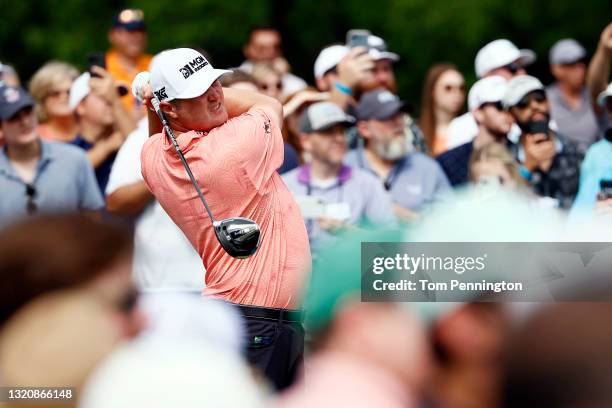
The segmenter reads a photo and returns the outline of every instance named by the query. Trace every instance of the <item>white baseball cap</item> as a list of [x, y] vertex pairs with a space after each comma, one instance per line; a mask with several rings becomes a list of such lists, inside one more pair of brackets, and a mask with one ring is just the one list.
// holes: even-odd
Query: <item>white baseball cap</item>
[[573, 39], [562, 39], [555, 43], [551, 48], [549, 52], [549, 60], [550, 64], [555, 64], [559, 65], [564, 64], [572, 64], [586, 58], [587, 53], [583, 46], [580, 43]]
[[89, 81], [91, 77], [89, 73], [85, 72], [78, 77], [72, 84], [69, 93], [69, 107], [74, 111], [78, 105], [91, 91], [89, 84]]
[[319, 54], [315, 61], [314, 66], [314, 74], [315, 78], [322, 78], [325, 74], [327, 72], [337, 66], [344, 57], [349, 51], [349, 48], [343, 45], [333, 45], [323, 49]]
[[164, 51], [157, 55], [151, 67], [151, 86], [155, 94], [160, 101], [164, 100], [169, 101], [176, 99], [189, 99], [197, 97], [205, 93], [212, 84], [222, 75], [232, 71], [226, 70], [214, 69], [202, 54], [195, 50], [190, 48], [178, 48]]
[[544, 86], [540, 80], [532, 76], [526, 75], [523, 75], [512, 78], [507, 85], [507, 91], [502, 102], [505, 108], [509, 108], [516, 105], [524, 96], [531, 92], [539, 90], [540, 91], [544, 91]]
[[478, 80], [470, 89], [468, 95], [468, 107], [470, 111], [477, 109], [484, 104], [487, 103], [501, 102], [506, 94], [508, 88], [506, 79], [500, 76], [491, 76]]
[[371, 34], [368, 38], [368, 44], [370, 48], [368, 52], [371, 57], [376, 61], [387, 59], [393, 62], [397, 62], [400, 58], [398, 54], [388, 51], [386, 42], [380, 37]]
[[602, 107], [606, 107], [606, 99], [610, 97], [612, 97], [612, 82], [611, 82], [604, 91], [601, 92], [598, 96], [597, 100], [598, 104]]
[[527, 49], [523, 49], [519, 50], [512, 42], [506, 39], [498, 39], [489, 43], [479, 50], [475, 59], [475, 70], [478, 77], [482, 77], [491, 70], [502, 67], [520, 59], [523, 66], [533, 63], [536, 59], [536, 55], [534, 51]]

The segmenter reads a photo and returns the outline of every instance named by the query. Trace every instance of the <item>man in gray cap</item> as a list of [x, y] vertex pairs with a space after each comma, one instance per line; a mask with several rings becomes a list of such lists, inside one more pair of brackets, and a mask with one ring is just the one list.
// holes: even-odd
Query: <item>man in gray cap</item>
[[566, 209], [570, 207], [577, 192], [579, 177], [579, 168], [582, 157], [576, 145], [558, 132], [549, 127], [550, 117], [550, 108], [543, 84], [535, 77], [524, 75], [512, 79], [508, 84], [508, 88], [503, 100], [503, 106], [509, 110], [521, 130], [521, 135], [518, 143], [510, 147], [514, 155], [520, 164], [521, 175], [528, 181], [538, 195], [556, 199], [560, 208]]
[[34, 110], [34, 102], [28, 93], [20, 87], [5, 87], [0, 87], [0, 128], [4, 138], [5, 146], [0, 151], [0, 189], [2, 196], [0, 203], [0, 228], [27, 216], [45, 213], [92, 211], [100, 210], [104, 205], [92, 168], [82, 150], [74, 146], [64, 144], [42, 141], [36, 132], [37, 122]]
[[575, 39], [563, 39], [554, 44], [549, 53], [550, 70], [556, 82], [548, 87], [546, 91], [550, 106], [551, 117], [556, 123], [560, 132], [578, 144], [579, 149], [584, 153], [588, 147], [598, 139], [600, 134], [598, 122], [592, 107], [590, 95], [586, 86], [587, 54], [585, 49]]
[[355, 110], [358, 121], [357, 127], [365, 146], [352, 151], [347, 155], [347, 163], [371, 172], [379, 178], [386, 190], [390, 192], [396, 215], [401, 219], [412, 220], [429, 204], [446, 192], [450, 191], [450, 185], [440, 165], [428, 156], [414, 150], [406, 135], [405, 118], [406, 104], [386, 89], [378, 89], [364, 94]]
[[300, 129], [301, 133], [300, 137], [302, 145], [311, 158], [310, 162], [285, 174], [283, 178], [289, 189], [295, 196], [302, 209], [302, 214], [305, 219], [312, 251], [328, 247], [332, 241], [334, 234], [359, 221], [366, 221], [372, 223], [394, 223], [395, 218], [390, 198], [374, 175], [361, 169], [344, 164], [344, 158], [347, 150], [346, 127], [354, 124], [354, 119], [346, 114], [336, 105], [330, 102], [320, 102], [310, 106], [301, 117]]

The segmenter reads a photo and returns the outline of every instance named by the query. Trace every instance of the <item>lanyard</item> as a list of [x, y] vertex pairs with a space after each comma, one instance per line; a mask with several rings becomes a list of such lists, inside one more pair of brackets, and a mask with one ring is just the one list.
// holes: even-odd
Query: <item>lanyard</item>
[[[337, 181], [333, 188], [336, 188], [338, 192], [337, 199], [337, 203], [343, 202], [343, 195], [344, 181], [336, 179]], [[310, 236], [314, 226], [314, 220], [309, 218], [306, 222], [307, 234]], [[307, 184], [307, 189], [306, 193], [308, 197], [312, 195], [312, 186], [310, 180]]]
[[[395, 164], [386, 178], [383, 182], [383, 185], [386, 191], [390, 191], [392, 188], [397, 178], [405, 166], [406, 158], [402, 158], [400, 164]], [[362, 149], [357, 154], [358, 159], [358, 163], [360, 168], [370, 172], [372, 174], [379, 178], [379, 176], [374, 170], [369, 167], [365, 166], [365, 160]]]

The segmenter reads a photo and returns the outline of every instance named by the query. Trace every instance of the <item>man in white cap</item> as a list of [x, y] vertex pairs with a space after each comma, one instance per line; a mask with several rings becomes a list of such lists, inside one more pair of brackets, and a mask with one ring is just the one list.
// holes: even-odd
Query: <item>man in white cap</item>
[[117, 152], [129, 134], [136, 128], [134, 119], [131, 114], [122, 103], [115, 81], [109, 73], [102, 68], [95, 66], [91, 70], [97, 75], [93, 78], [88, 71], [82, 74], [71, 84], [69, 99], [69, 105], [76, 115], [78, 128], [77, 136], [71, 143], [85, 150], [90, 161], [95, 170], [101, 193], [104, 194], [114, 160]]
[[593, 109], [589, 92], [586, 86], [587, 53], [580, 43], [573, 39], [563, 39], [554, 44], [549, 53], [550, 70], [556, 82], [547, 87], [546, 91], [550, 106], [551, 117], [555, 122], [560, 132], [579, 145], [580, 151], [585, 152], [589, 146], [600, 137], [600, 127]]
[[444, 170], [446, 175], [453, 186], [460, 185], [468, 181], [469, 167], [470, 158], [473, 150], [478, 149], [490, 143], [500, 143], [504, 145], [508, 143], [507, 136], [513, 123], [512, 116], [502, 107], [502, 101], [507, 89], [507, 82], [502, 76], [491, 76], [478, 80], [471, 88], [468, 95], [468, 106], [478, 126], [478, 134], [474, 139], [442, 154], [437, 159]]
[[[347, 149], [346, 128], [355, 122], [354, 118], [348, 115], [332, 102], [320, 102], [312, 105], [302, 114], [300, 126], [300, 139], [305, 152], [309, 153], [312, 161], [285, 174], [283, 178], [288, 187], [297, 198], [302, 201], [303, 214], [305, 219], [313, 252], [327, 247], [333, 244], [337, 233], [343, 231], [350, 225], [365, 221], [375, 225], [386, 224], [393, 224], [395, 219], [390, 198], [377, 178], [372, 174], [357, 167], [345, 164], [344, 159]], [[321, 201], [319, 214], [314, 211], [309, 214], [304, 207], [314, 198]]]
[[[257, 252], [247, 259], [236, 259], [226, 253], [216, 239], [211, 221], [207, 215], [172, 144], [164, 132], [152, 135], [142, 149], [142, 173], [147, 186], [199, 253], [206, 269], [206, 287], [204, 294], [235, 304], [245, 318], [248, 333], [247, 354], [249, 361], [259, 367], [279, 390], [292, 383], [303, 356], [303, 329], [301, 323], [300, 298], [310, 265], [310, 253], [306, 229], [298, 205], [276, 171], [283, 161], [282, 106], [274, 99], [258, 93], [221, 87], [218, 78], [229, 71], [214, 69], [199, 52], [187, 47], [163, 51], [154, 59], [151, 75], [151, 86], [203, 193], [206, 197], [213, 214], [220, 219], [239, 216], [253, 219], [261, 228], [261, 241]], [[149, 123], [161, 128], [159, 120], [149, 111]]]
[[[526, 49], [519, 49], [510, 41], [506, 39], [498, 39], [489, 43], [479, 50], [475, 59], [475, 71], [478, 78], [483, 78], [489, 76], [497, 75], [509, 80], [516, 76], [522, 75], [526, 74], [525, 67], [535, 61], [536, 55], [532, 50]], [[448, 143], [449, 149], [463, 144], [474, 138], [478, 132], [478, 125], [470, 112], [456, 118], [451, 121], [448, 128]], [[517, 128], [513, 127], [509, 137], [514, 143], [521, 131]]]
[[521, 135], [518, 143], [511, 146], [514, 156], [521, 165], [520, 170], [521, 174], [529, 183], [539, 196], [550, 197], [557, 200], [560, 208], [566, 209], [570, 208], [578, 188], [579, 168], [582, 157], [576, 145], [558, 132], [549, 127], [550, 115], [549, 105], [543, 84], [535, 77], [524, 75], [512, 79], [508, 84], [508, 88], [503, 101], [504, 108], [508, 109], [521, 130]]

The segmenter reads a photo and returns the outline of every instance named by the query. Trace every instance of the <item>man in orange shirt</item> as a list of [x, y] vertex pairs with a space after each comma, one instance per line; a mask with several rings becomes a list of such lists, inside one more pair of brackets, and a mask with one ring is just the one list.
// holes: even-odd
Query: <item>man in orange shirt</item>
[[[138, 9], [123, 9], [114, 18], [112, 27], [107, 34], [112, 47], [105, 55], [106, 68], [117, 82], [129, 88], [135, 76], [139, 72], [148, 70], [152, 59], [152, 55], [144, 53], [147, 45], [147, 34], [143, 11]], [[128, 111], [134, 113], [135, 118], [140, 116], [139, 105], [134, 97], [129, 93], [122, 97], [122, 102]]]
[[[228, 71], [214, 69], [199, 52], [186, 47], [162, 52], [154, 60], [151, 75], [151, 87], [186, 159], [216, 219], [241, 216], [254, 220], [260, 226], [261, 240], [259, 248], [253, 256], [245, 259], [236, 259], [227, 254], [216, 239], [212, 224], [172, 144], [164, 132], [153, 135], [142, 149], [142, 173], [147, 186], [199, 253], [206, 269], [206, 294], [235, 304], [245, 317], [248, 334], [248, 359], [262, 370], [278, 389], [289, 387], [302, 360], [304, 335], [299, 308], [311, 261], [307, 233], [298, 205], [276, 171], [283, 161], [283, 141], [281, 133], [282, 105], [274, 99], [258, 93], [222, 87], [217, 79]], [[160, 124], [155, 114], [149, 113], [149, 124]]]

